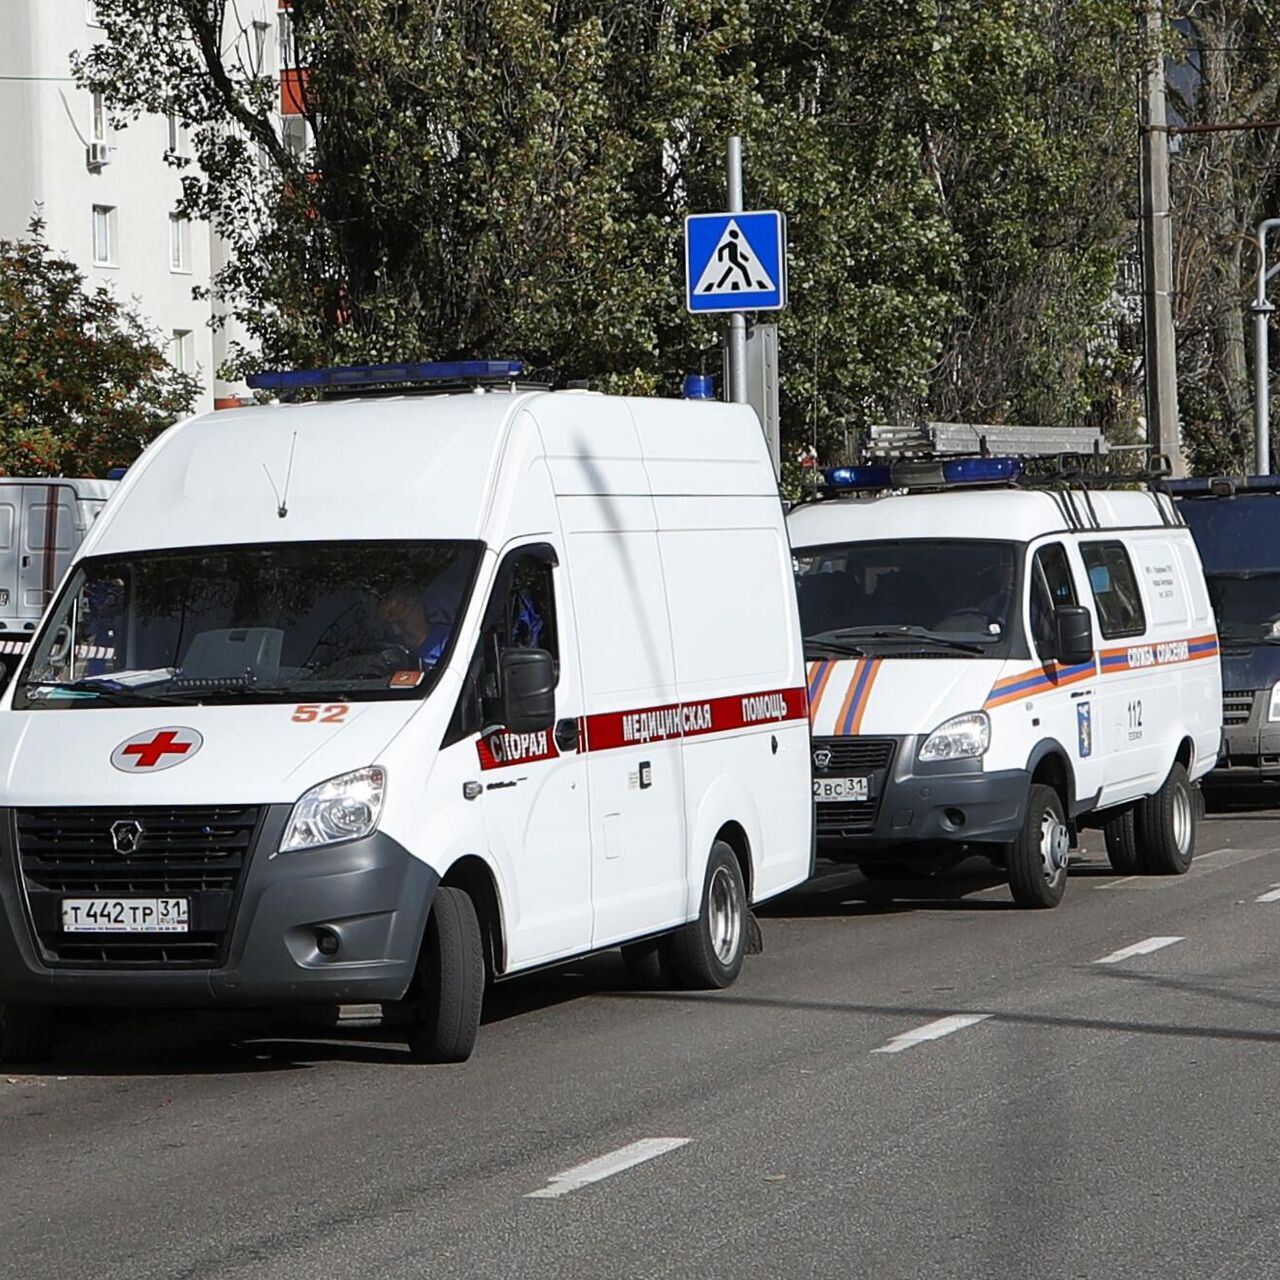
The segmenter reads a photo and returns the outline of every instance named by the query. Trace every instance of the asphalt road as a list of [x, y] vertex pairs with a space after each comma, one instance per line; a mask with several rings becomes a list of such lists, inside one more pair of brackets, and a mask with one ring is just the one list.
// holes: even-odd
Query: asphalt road
[[460, 1068], [413, 1067], [394, 1044], [355, 1026], [327, 1039], [287, 1039], [209, 1018], [88, 1022], [67, 1032], [59, 1058], [45, 1073], [0, 1076], [0, 1277], [60, 1280], [341, 1277], [726, 1277], [1274, 1277], [1280, 1274], [1280, 820], [1243, 808], [1205, 820], [1193, 869], [1182, 879], [1116, 878], [1093, 835], [1059, 910], [1032, 914], [1012, 907], [1006, 887], [972, 863], [962, 875], [886, 889], [835, 869], [763, 913], [765, 948], [730, 992], [707, 995], [629, 992], [616, 955], [506, 985], [494, 996], [475, 1059]]

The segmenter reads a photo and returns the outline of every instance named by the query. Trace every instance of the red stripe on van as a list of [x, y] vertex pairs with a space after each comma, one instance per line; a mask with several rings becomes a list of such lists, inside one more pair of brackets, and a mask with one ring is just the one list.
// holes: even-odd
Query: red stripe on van
[[[598, 751], [732, 731], [806, 719], [808, 712], [807, 688], [803, 687], [667, 704], [629, 711], [602, 713], [579, 719], [579, 749], [586, 751]], [[481, 769], [488, 770], [532, 763], [560, 756], [550, 729], [531, 734], [513, 734], [502, 729], [476, 741]]]

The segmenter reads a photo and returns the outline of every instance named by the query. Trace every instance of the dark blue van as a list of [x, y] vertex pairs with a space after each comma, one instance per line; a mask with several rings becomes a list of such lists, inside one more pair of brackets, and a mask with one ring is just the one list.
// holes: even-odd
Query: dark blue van
[[1206, 777], [1206, 784], [1280, 782], [1280, 475], [1242, 478], [1168, 481], [1185, 523], [1190, 527], [1202, 561], [1218, 625], [1222, 672], [1224, 732], [1223, 748], [1217, 767]]

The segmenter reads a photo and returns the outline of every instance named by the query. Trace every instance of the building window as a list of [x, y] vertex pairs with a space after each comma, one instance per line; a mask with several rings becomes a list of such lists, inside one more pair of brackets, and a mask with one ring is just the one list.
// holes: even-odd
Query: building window
[[263, 74], [265, 63], [265, 54], [269, 25], [266, 21], [256, 20], [253, 24], [252, 34], [254, 58], [253, 64], [255, 75]]
[[284, 116], [281, 120], [281, 141], [290, 155], [300, 159], [305, 156], [308, 148], [309, 132], [307, 121], [304, 116]]
[[179, 215], [171, 214], [169, 220], [170, 270], [174, 272], [188, 272], [192, 269], [190, 263], [191, 249], [190, 220]]
[[172, 113], [167, 116], [167, 143], [166, 150], [169, 155], [184, 158], [188, 155], [188, 131], [186, 127], [180, 120], [176, 113]]
[[104, 266], [116, 266], [117, 212], [115, 206], [93, 205], [93, 260], [95, 265]]
[[95, 91], [91, 96], [91, 107], [90, 136], [91, 142], [101, 144], [106, 142], [107, 128], [107, 116], [103, 94]]
[[281, 10], [277, 16], [277, 49], [278, 65], [280, 69], [293, 68], [296, 64], [296, 51], [292, 18], [289, 10]]
[[173, 367], [180, 373], [194, 373], [194, 358], [193, 333], [189, 330], [173, 330], [171, 338], [171, 352], [170, 357]]

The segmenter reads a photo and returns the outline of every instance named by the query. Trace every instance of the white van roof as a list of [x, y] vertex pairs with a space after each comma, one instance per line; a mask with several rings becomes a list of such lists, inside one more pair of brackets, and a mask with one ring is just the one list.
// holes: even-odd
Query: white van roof
[[793, 546], [802, 547], [849, 541], [904, 538], [935, 538], [1027, 541], [1057, 531], [1151, 527], [1182, 523], [1166, 496], [1143, 490], [1101, 490], [1057, 492], [1003, 488], [959, 488], [944, 492], [904, 493], [824, 500], [795, 508], [788, 519]]
[[[109, 554], [153, 548], [266, 542], [380, 539], [489, 539], [500, 469], [510, 477], [544, 465], [556, 476], [558, 458], [573, 459], [585, 491], [690, 494], [726, 492], [716, 457], [735, 458], [739, 466], [731, 493], [777, 493], [759, 423], [746, 406], [676, 400], [635, 399], [570, 392], [474, 393], [361, 397], [290, 405], [269, 405], [208, 413], [175, 425], [148, 448], [122, 481], [121, 501], [110, 504], [82, 549], [84, 554]], [[278, 516], [277, 494], [283, 495], [288, 476], [287, 518]]]

